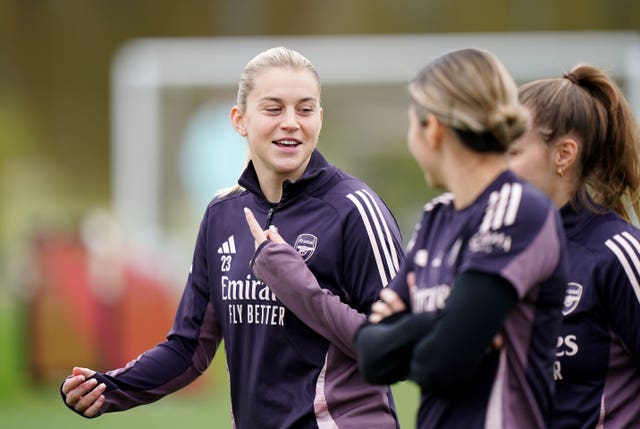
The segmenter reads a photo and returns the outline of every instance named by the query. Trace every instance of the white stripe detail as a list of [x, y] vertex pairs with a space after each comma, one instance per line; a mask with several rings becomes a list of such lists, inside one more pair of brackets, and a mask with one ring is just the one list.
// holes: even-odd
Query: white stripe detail
[[484, 427], [488, 429], [500, 429], [504, 427], [503, 402], [504, 402], [503, 395], [504, 397], [503, 389], [506, 375], [506, 355], [507, 351], [504, 347], [500, 353], [499, 362], [487, 407]]
[[639, 302], [640, 302], [640, 282], [629, 260], [629, 257], [635, 268], [636, 271], [640, 272], [640, 262], [637, 255], [627, 241], [623, 237], [617, 234], [613, 237], [625, 250], [627, 255], [610, 239], [605, 242], [605, 245], [611, 249], [618, 259], [623, 268]]
[[480, 233], [485, 233], [489, 231], [491, 223], [495, 210], [495, 206], [499, 196], [497, 191], [490, 194], [489, 200], [482, 223], [479, 229]]
[[435, 197], [424, 205], [424, 211], [430, 211], [437, 205], [441, 204], [446, 205], [450, 204], [453, 200], [453, 194], [448, 192], [447, 192]]
[[363, 190], [366, 194], [370, 196], [371, 201], [373, 202], [380, 219], [384, 227], [386, 236], [387, 238], [387, 242], [391, 250], [394, 266], [398, 272], [399, 268], [399, 260], [395, 245], [390, 231], [388, 225], [382, 212], [379, 206], [376, 201], [367, 190]]
[[357, 208], [360, 214], [367, 232], [374, 255], [374, 256], [381, 280], [383, 286], [386, 286], [388, 283], [387, 277], [380, 253], [378, 247], [375, 236], [368, 218], [364, 208], [360, 202], [356, 197], [351, 194], [346, 195], [354, 204]]
[[505, 217], [504, 221], [504, 225], [507, 226], [513, 225], [515, 221], [518, 210], [520, 205], [522, 193], [523, 189], [521, 183], [513, 183], [511, 187], [511, 196]]
[[596, 426], [595, 429], [604, 429], [604, 423], [606, 416], [606, 407], [604, 393], [601, 397], [600, 410], [599, 418]]
[[511, 187], [509, 183], [505, 183], [502, 187], [500, 191], [500, 195], [498, 203], [497, 203], [495, 212], [491, 226], [491, 230], [497, 230], [501, 228], [504, 224], [504, 218], [507, 206], [509, 202], [510, 191]]
[[236, 254], [235, 240], [233, 235], [231, 235], [226, 241], [222, 243], [221, 247], [218, 248], [217, 253], [220, 254]]
[[497, 230], [503, 227], [512, 225], [515, 221], [520, 204], [523, 190], [521, 183], [505, 183], [499, 191], [495, 191], [490, 194], [483, 220], [479, 228], [479, 233], [486, 233], [492, 230]]
[[319, 429], [339, 429], [336, 423], [333, 419], [329, 411], [324, 389], [325, 389], [325, 381], [327, 365], [327, 355], [325, 355], [325, 361], [317, 380], [316, 385], [316, 394], [314, 400], [314, 410], [317, 424]]
[[[375, 225], [378, 236], [380, 241], [380, 245], [383, 249], [386, 261], [389, 267], [390, 273], [390, 277], [393, 278], [399, 268], [399, 264], [397, 258], [397, 256], [392, 260], [390, 253], [395, 253], [395, 248], [391, 239], [390, 232], [379, 208], [372, 196], [368, 192], [365, 196], [365, 190], [355, 192], [363, 199], [370, 213]], [[385, 232], [383, 232], [380, 226], [381, 222], [385, 228]], [[388, 249], [390, 244], [390, 246], [393, 250]], [[376, 210], [374, 211], [374, 205]]]
[[640, 242], [638, 242], [636, 238], [631, 235], [630, 233], [625, 231], [621, 234], [626, 238], [632, 243], [636, 250], [637, 254], [639, 254], [640, 256]]

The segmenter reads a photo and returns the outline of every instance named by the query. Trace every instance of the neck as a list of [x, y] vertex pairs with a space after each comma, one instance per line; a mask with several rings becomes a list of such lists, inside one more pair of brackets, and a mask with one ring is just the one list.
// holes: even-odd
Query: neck
[[260, 185], [260, 189], [269, 203], [276, 204], [281, 201], [282, 195], [282, 186], [286, 178], [273, 174], [257, 171], [258, 180]]
[[551, 188], [548, 193], [550, 197], [556, 206], [556, 207], [561, 208], [575, 197], [578, 189], [577, 185], [575, 185], [571, 175], [563, 178], [557, 178], [556, 182]]
[[291, 174], [287, 175], [283, 174], [278, 174], [270, 170], [261, 168], [254, 163], [254, 165], [260, 186], [262, 192], [269, 203], [276, 204], [281, 201], [283, 192], [283, 183], [287, 180], [293, 183], [301, 178], [302, 174]]
[[260, 187], [265, 197], [269, 203], [273, 204], [277, 204], [281, 200], [282, 196], [282, 181], [279, 185], [271, 186], [266, 186], [261, 183]]
[[492, 154], [479, 156], [475, 154], [464, 157], [467, 160], [460, 160], [450, 163], [453, 167], [449, 169], [447, 185], [448, 189], [454, 196], [454, 207], [458, 210], [462, 209], [472, 204], [475, 200], [497, 176], [508, 169], [508, 163], [506, 157], [501, 154]]
[[269, 203], [276, 204], [280, 202], [282, 198], [283, 188], [283, 183], [287, 180], [294, 183], [302, 177], [310, 162], [310, 158], [307, 158], [302, 164], [298, 165], [293, 168], [285, 166], [278, 168], [285, 171], [279, 172], [276, 166], [267, 164], [257, 157], [252, 157], [252, 161], [261, 190], [265, 197]]

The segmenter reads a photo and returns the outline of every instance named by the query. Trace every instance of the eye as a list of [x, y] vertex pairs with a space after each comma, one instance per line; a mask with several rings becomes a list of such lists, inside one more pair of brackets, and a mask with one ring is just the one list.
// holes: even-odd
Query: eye
[[300, 114], [307, 115], [312, 113], [315, 111], [314, 107], [310, 106], [301, 106], [297, 109]]
[[281, 112], [282, 110], [282, 108], [278, 106], [269, 106], [271, 107], [267, 107], [263, 110], [269, 114], [277, 114]]
[[520, 149], [516, 147], [512, 147], [508, 149], [507, 154], [507, 155], [511, 157], [519, 155], [522, 152], [521, 149]]

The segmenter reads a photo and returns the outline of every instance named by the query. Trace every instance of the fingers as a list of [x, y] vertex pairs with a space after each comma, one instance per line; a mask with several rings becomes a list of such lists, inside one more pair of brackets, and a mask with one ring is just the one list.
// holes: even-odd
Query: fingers
[[[100, 394], [100, 396], [84, 411], [83, 415], [87, 417], [94, 417], [100, 410], [106, 399], [104, 395]], [[97, 387], [104, 386], [104, 384], [101, 384], [101, 385]]]
[[287, 242], [280, 236], [276, 227], [271, 225], [267, 231], [264, 231], [249, 208], [245, 207], [244, 210], [246, 220], [250, 230], [255, 240], [256, 249], [262, 242], [266, 240], [270, 240], [274, 242], [283, 244]]
[[407, 275], [406, 280], [409, 292], [410, 299], [412, 300], [414, 294], [416, 290], [416, 277], [415, 272], [411, 271], [407, 273]]
[[380, 295], [381, 299], [389, 306], [394, 313], [400, 312], [405, 310], [406, 306], [404, 302], [396, 292], [387, 288], [381, 289]]
[[410, 270], [407, 274], [406, 281], [409, 288], [415, 287], [416, 283], [416, 277], [415, 272], [411, 271]]
[[499, 333], [495, 335], [492, 341], [492, 347], [496, 350], [501, 350], [504, 345], [504, 337]]
[[272, 224], [269, 228], [268, 233], [268, 237], [271, 241], [282, 244], [286, 243], [284, 239], [282, 238], [278, 232], [277, 227], [276, 227]]
[[259, 244], [265, 241], [267, 237], [261, 226], [260, 226], [252, 212], [249, 208], [245, 207], [244, 210], [245, 217], [250, 230], [254, 238], [255, 242], [257, 248]]
[[74, 367], [72, 371], [72, 377], [69, 377], [63, 384], [62, 388], [62, 392], [67, 395], [73, 390], [80, 386], [84, 382], [92, 377], [96, 372], [87, 368], [78, 367]]
[[369, 317], [369, 321], [372, 323], [377, 323], [385, 318], [402, 311], [406, 310], [406, 306], [404, 302], [397, 293], [392, 290], [384, 287], [380, 292], [380, 297], [381, 299], [372, 305], [372, 311]]
[[62, 387], [62, 391], [64, 395], [68, 397], [69, 394], [87, 379], [82, 375], [77, 375], [75, 376], [69, 377], [69, 378], [65, 380]]
[[74, 367], [72, 371], [72, 375], [76, 376], [77, 375], [84, 375], [87, 379], [91, 377], [96, 373], [92, 370], [87, 368], [79, 367]]
[[94, 378], [89, 379], [85, 381], [84, 375], [80, 374], [67, 379], [63, 385], [63, 392], [66, 396], [66, 403], [77, 411], [88, 417], [93, 417], [98, 413], [105, 400], [103, 394], [107, 386], [103, 383], [98, 384], [98, 380]]

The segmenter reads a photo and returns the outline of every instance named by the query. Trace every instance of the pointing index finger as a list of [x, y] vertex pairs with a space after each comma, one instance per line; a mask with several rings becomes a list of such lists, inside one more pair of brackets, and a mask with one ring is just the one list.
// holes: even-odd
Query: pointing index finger
[[249, 208], [245, 207], [244, 210], [246, 220], [250, 230], [256, 242], [256, 246], [266, 240], [267, 238], [265, 233], [255, 218], [252, 212]]

